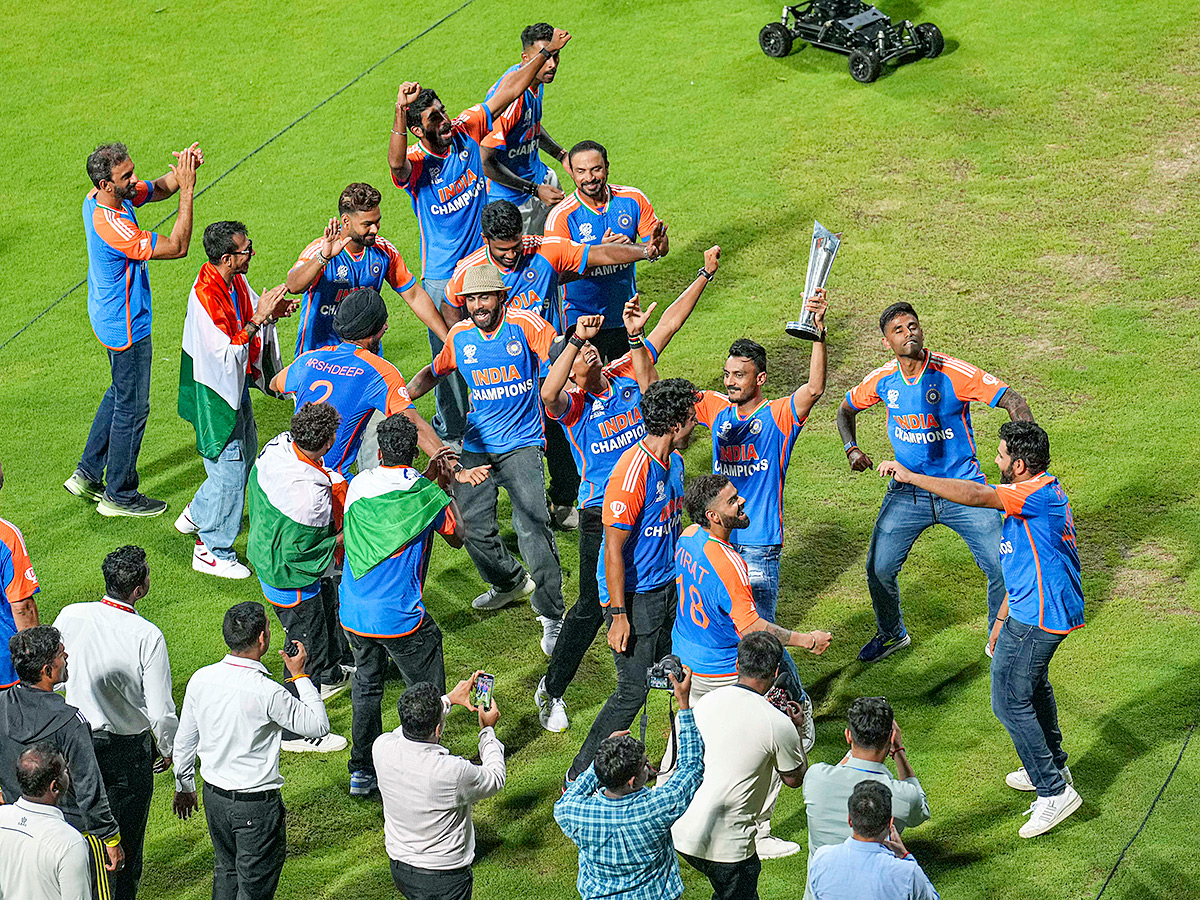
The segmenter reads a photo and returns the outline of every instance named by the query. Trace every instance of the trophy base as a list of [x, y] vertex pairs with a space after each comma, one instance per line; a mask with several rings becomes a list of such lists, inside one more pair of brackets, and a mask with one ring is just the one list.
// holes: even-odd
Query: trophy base
[[786, 333], [795, 338], [816, 342], [821, 340], [821, 332], [812, 328], [809, 324], [797, 321], [787, 323], [786, 328]]

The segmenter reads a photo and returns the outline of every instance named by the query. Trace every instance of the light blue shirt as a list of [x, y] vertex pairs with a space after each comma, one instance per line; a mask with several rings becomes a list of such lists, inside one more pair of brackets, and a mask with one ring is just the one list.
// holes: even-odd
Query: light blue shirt
[[851, 836], [842, 843], [822, 846], [812, 856], [808, 871], [808, 893], [817, 900], [940, 900], [939, 895], [913, 856], [909, 854], [901, 859], [881, 843], [860, 841]]

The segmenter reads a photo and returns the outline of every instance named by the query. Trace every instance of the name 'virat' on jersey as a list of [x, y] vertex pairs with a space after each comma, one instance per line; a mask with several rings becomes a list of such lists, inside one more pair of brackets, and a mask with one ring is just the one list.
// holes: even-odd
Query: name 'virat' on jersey
[[[605, 394], [591, 394], [575, 386], [567, 391], [569, 402], [567, 408], [557, 419], [566, 433], [580, 478], [578, 501], [580, 508], [599, 507], [603, 504], [605, 490], [614, 466], [623, 452], [646, 435], [640, 409], [641, 391], [635, 378], [631, 356], [626, 354], [602, 369], [610, 387]], [[657, 361], [657, 352], [647, 339], [645, 343], [652, 360]]]
[[[665, 464], [640, 441], [621, 455], [613, 469], [604, 497], [603, 524], [632, 532], [623, 545], [626, 594], [647, 592], [675, 580], [674, 553], [680, 530], [683, 502], [684, 463], [680, 453], [675, 450]], [[600, 601], [603, 606], [609, 605], [609, 594], [605, 572], [605, 538], [601, 543], [598, 577]]]
[[457, 323], [450, 331], [445, 345], [432, 364], [433, 373], [440, 377], [457, 368], [469, 388], [469, 406], [463, 447], [466, 451], [499, 454], [526, 447], [545, 447], [543, 412], [538, 380], [542, 360], [546, 359], [555, 331], [544, 319], [530, 312], [505, 308], [499, 325], [491, 333], [484, 333], [469, 319]]
[[786, 472], [794, 446], [806, 420], [796, 413], [796, 394], [763, 403], [746, 418], [740, 416], [736, 406], [723, 393], [704, 391], [696, 405], [697, 420], [709, 427], [713, 436], [713, 471], [728, 478], [745, 500], [745, 511], [750, 520], [750, 526], [736, 533], [737, 544], [749, 546], [769, 546], [783, 544], [783, 491]]
[[888, 419], [888, 433], [897, 461], [913, 471], [932, 477], [969, 479], [981, 483], [985, 480], [977, 459], [969, 411], [969, 402], [984, 402], [995, 407], [1009, 386], [994, 376], [966, 362], [926, 350], [923, 368], [911, 381], [905, 378], [896, 359], [868, 374], [860, 384], [846, 393], [846, 401], [857, 410], [864, 410], [877, 403], [885, 402]]

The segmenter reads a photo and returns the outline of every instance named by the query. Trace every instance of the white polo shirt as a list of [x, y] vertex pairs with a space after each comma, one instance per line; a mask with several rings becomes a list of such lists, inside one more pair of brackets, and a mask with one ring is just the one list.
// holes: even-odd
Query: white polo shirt
[[24, 900], [90, 900], [90, 880], [86, 842], [82, 834], [65, 822], [63, 815], [57, 807], [20, 798], [13, 804], [0, 806], [0, 897]]
[[709, 861], [733, 863], [747, 859], [755, 853], [755, 816], [761, 811], [775, 771], [788, 772], [798, 769], [804, 762], [799, 733], [792, 721], [757, 692], [735, 684], [718, 688], [702, 696], [694, 708], [694, 719], [704, 741], [704, 779], [687, 810], [671, 829], [676, 850]]

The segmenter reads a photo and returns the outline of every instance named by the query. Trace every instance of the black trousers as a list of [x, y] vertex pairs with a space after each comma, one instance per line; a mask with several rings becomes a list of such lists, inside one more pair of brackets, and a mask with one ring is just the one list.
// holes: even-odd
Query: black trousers
[[676, 593], [674, 580], [647, 592], [627, 594], [625, 602], [630, 623], [630, 634], [625, 653], [613, 653], [617, 676], [617, 687], [597, 716], [569, 771], [569, 778], [575, 778], [593, 763], [598, 744], [614, 732], [629, 728], [647, 696], [647, 670], [656, 662], [671, 652], [672, 632], [676, 609]]
[[[319, 691], [322, 684], [335, 684], [345, 679], [339, 664], [344, 660], [349, 660], [351, 655], [345, 634], [340, 625], [337, 585], [332, 578], [321, 578], [321, 591], [315, 596], [302, 601], [294, 607], [274, 607], [277, 617], [285, 632], [285, 640], [295, 640], [304, 644], [307, 654], [306, 672]], [[285, 729], [282, 740], [293, 740], [300, 736]], [[293, 683], [288, 682], [285, 687], [294, 697], [299, 695]]]
[[548, 495], [552, 504], [556, 506], [573, 506], [577, 500], [580, 482], [580, 477], [568, 441], [560, 424], [544, 414], [544, 428], [546, 440], [546, 458], [549, 475]]
[[214, 867], [213, 900], [273, 900], [286, 856], [285, 810], [278, 790], [262, 792], [257, 799], [240, 799], [205, 783], [203, 790], [203, 806], [214, 851]]
[[546, 673], [546, 690], [552, 697], [561, 698], [575, 675], [584, 656], [594, 640], [604, 618], [600, 606], [597, 576], [600, 546], [603, 536], [602, 507], [591, 507], [580, 510], [579, 556], [579, 598], [565, 616], [561, 632]]
[[735, 863], [723, 863], [697, 858], [684, 853], [679, 854], [689, 864], [707, 877], [713, 888], [713, 900], [759, 900], [757, 885], [762, 863], [756, 853], [749, 858]]
[[415, 867], [392, 859], [390, 863], [393, 880], [400, 893], [409, 900], [470, 900], [472, 895], [473, 877], [471, 865], [452, 870], [432, 870]]
[[351, 737], [352, 747], [348, 765], [350, 772], [363, 771], [374, 773], [372, 745], [382, 732], [381, 706], [385, 679], [389, 659], [396, 664], [408, 688], [419, 682], [429, 682], [445, 694], [445, 676], [442, 631], [427, 613], [418, 628], [408, 635], [392, 638], [369, 637], [347, 632], [347, 638], [354, 656], [356, 669], [351, 682], [353, 713]]
[[150, 731], [135, 735], [119, 735], [98, 731], [92, 733], [92, 742], [112, 812], [119, 825], [126, 862], [121, 871], [108, 874], [113, 900], [134, 900], [143, 868], [143, 847], [153, 789], [153, 768], [155, 745]]

